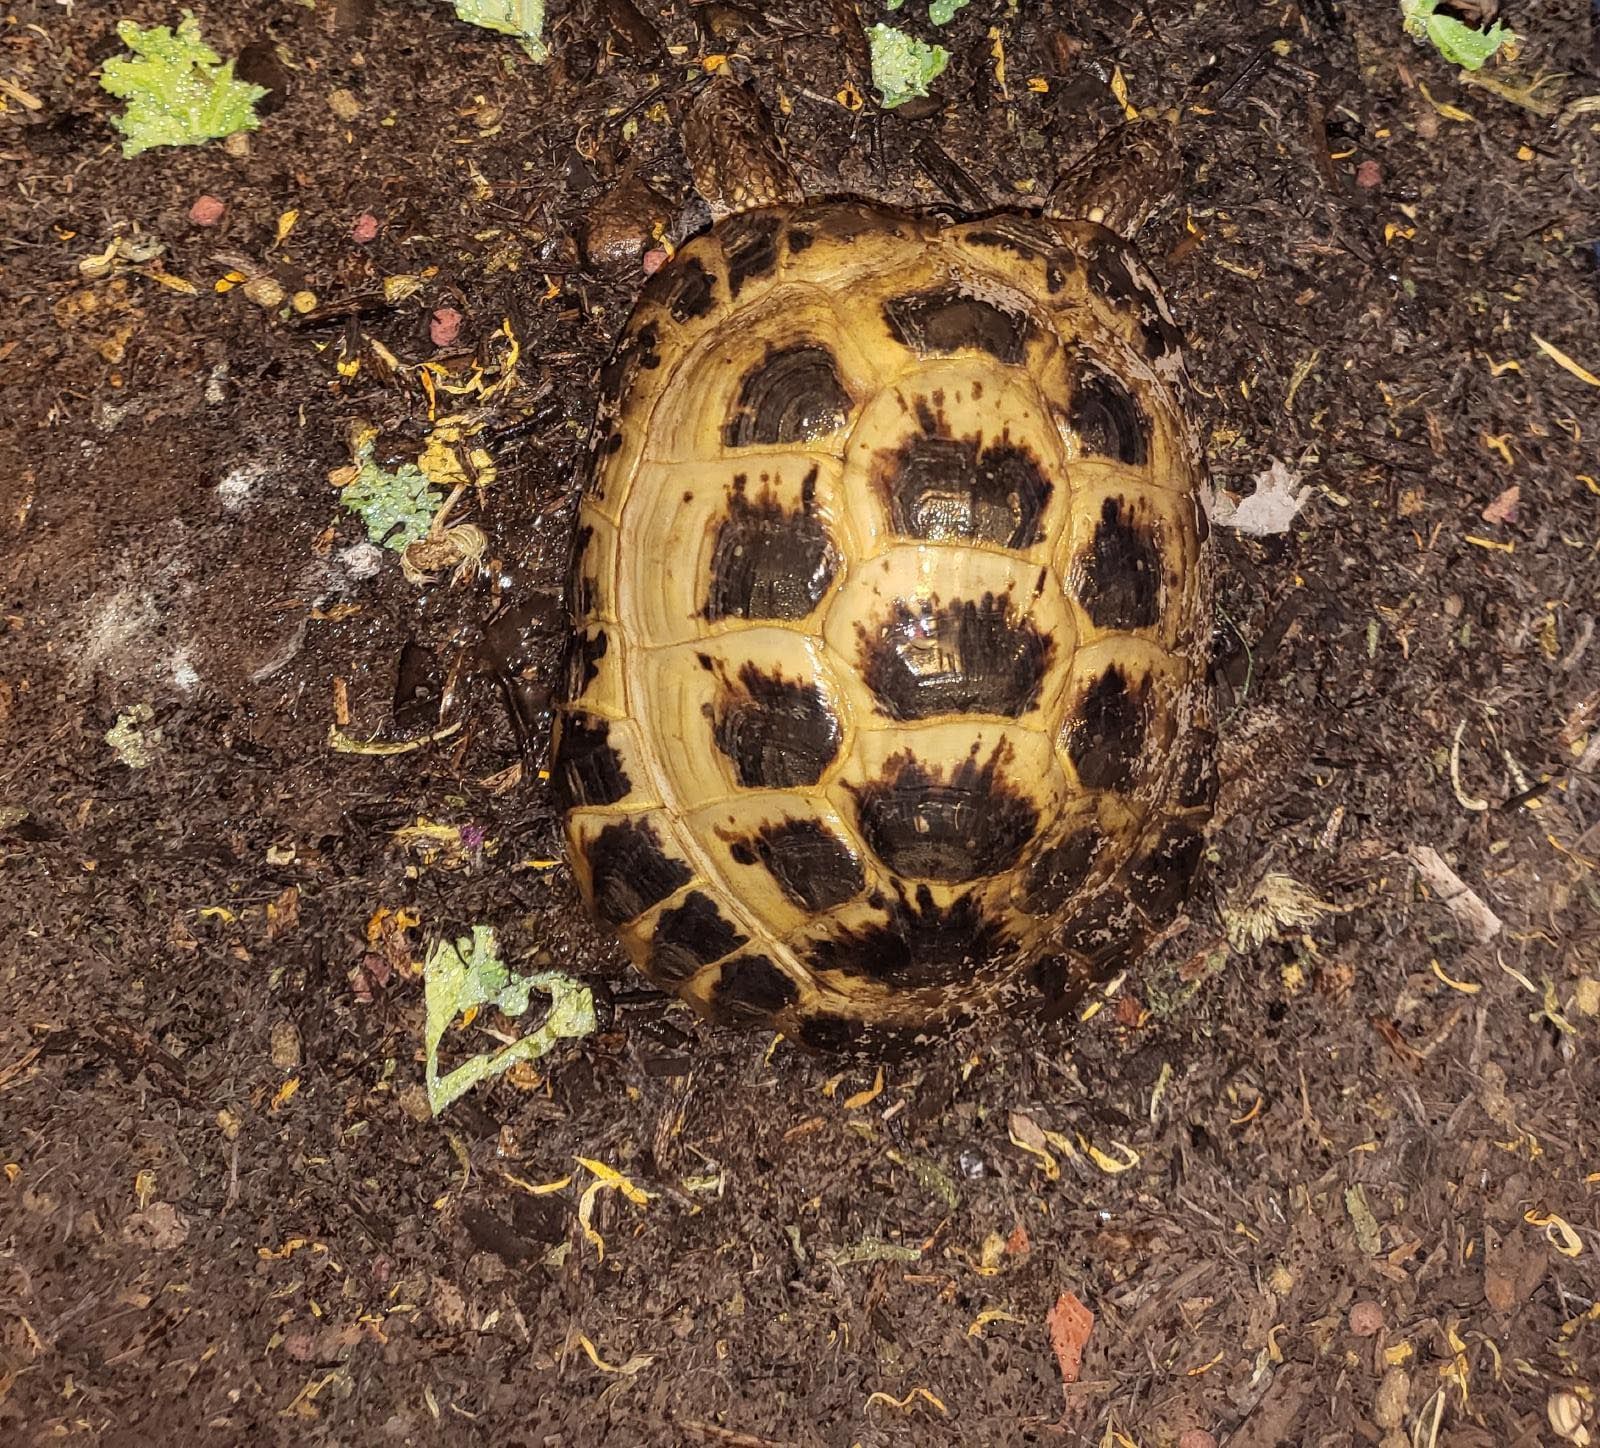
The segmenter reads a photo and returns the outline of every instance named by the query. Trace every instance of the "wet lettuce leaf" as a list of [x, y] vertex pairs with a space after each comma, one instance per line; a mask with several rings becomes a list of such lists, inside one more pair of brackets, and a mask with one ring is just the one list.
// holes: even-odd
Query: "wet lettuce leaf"
[[459, 19], [476, 26], [516, 37], [534, 60], [544, 60], [549, 52], [542, 39], [545, 7], [544, 0], [453, 0], [454, 9]]
[[893, 27], [878, 22], [868, 31], [871, 53], [872, 77], [884, 108], [892, 108], [929, 93], [929, 85], [947, 66], [950, 54], [941, 46], [928, 44]]
[[1431, 42], [1446, 60], [1471, 71], [1477, 71], [1504, 47], [1514, 45], [1519, 38], [1499, 20], [1487, 30], [1476, 29], [1449, 15], [1436, 13], [1440, 0], [1400, 0], [1404, 29], [1416, 39]]
[[187, 10], [176, 29], [166, 26], [143, 27], [127, 19], [118, 23], [118, 36], [132, 54], [112, 58], [103, 65], [100, 86], [128, 105], [111, 123], [124, 135], [123, 154], [129, 158], [156, 146], [188, 146], [258, 127], [255, 103], [267, 93], [264, 88], [234, 79], [234, 60], [225, 60], [200, 38], [198, 21]]

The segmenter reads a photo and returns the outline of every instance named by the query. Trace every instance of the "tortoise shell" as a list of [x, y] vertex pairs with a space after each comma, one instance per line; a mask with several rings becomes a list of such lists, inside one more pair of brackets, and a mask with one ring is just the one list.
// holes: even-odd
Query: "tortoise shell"
[[1027, 998], [1056, 1011], [1134, 956], [1182, 905], [1214, 794], [1205, 674], [1203, 461], [1187, 417], [1180, 338], [1156, 286], [1128, 243], [1094, 222], [998, 217], [952, 225], [864, 204], [811, 203], [732, 215], [686, 246], [649, 282], [605, 373], [569, 588], [575, 626], [551, 772], [581, 893], [647, 976], [717, 1021], [769, 1026], [818, 1049], [895, 1047], [994, 1002]]

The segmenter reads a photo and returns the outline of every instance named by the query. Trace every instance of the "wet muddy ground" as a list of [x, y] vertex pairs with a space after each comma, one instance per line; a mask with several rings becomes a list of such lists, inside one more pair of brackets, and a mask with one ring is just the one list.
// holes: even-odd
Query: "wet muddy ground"
[[[117, 50], [112, 6], [18, 0], [1, 35], [0, 416], [0, 1440], [10, 1443], [1001, 1444], [1555, 1444], [1599, 1436], [1600, 1336], [1600, 392], [1536, 342], [1600, 369], [1600, 66], [1588, 0], [1508, 7], [1524, 45], [1476, 83], [1402, 35], [1392, 3], [970, 5], [939, 35], [953, 56], [930, 105], [880, 114], [848, 33], [875, 9], [605, 1], [554, 15], [548, 65], [432, 6], [388, 0], [203, 7], [205, 35], [272, 92], [248, 141], [122, 158], [92, 69]], [[625, 971], [618, 950], [583, 926], [538, 768], [574, 487], [598, 366], [641, 284], [643, 248], [702, 226], [677, 141], [681, 109], [718, 53], [763, 96], [808, 187], [929, 206], [1028, 205], [1121, 114], [1112, 79], [1145, 111], [1181, 106], [1186, 188], [1144, 242], [1186, 327], [1215, 481], [1236, 494], [1277, 461], [1310, 493], [1288, 532], [1259, 540], [1217, 530], [1216, 650], [1225, 749], [1223, 804], [1188, 927], [1073, 1032], [1020, 1021], [882, 1077], [704, 1026]], [[358, 419], [414, 452], [429, 413], [422, 363], [484, 417], [497, 481], [464, 503], [496, 566], [460, 587], [415, 585], [363, 539], [329, 482]], [[430, 1116], [422, 1086], [422, 956], [476, 922], [493, 925], [512, 964], [569, 970], [597, 992], [600, 1030]], [[360, 739], [440, 741], [390, 756], [330, 749], [331, 724]], [[585, 1236], [586, 1158], [650, 1196], [600, 1189]], [[105, 737], [135, 707], [144, 767], [131, 767]], [[121, 236], [130, 246], [97, 277], [79, 266]], [[1074, 1302], [1095, 1316], [1075, 1364]], [[916, 0], [894, 21], [935, 36]], [[480, 1020], [454, 1045], [493, 1046]]]

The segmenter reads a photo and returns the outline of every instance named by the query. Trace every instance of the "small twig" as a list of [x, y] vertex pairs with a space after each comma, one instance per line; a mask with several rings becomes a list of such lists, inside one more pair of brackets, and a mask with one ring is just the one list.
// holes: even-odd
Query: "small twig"
[[775, 1440], [727, 1429], [699, 1420], [678, 1420], [677, 1426], [685, 1431], [719, 1443], [730, 1445], [730, 1448], [795, 1448], [788, 1440]]
[[1543, 118], [1550, 119], [1558, 114], [1559, 106], [1556, 102], [1537, 99], [1535, 93], [1547, 85], [1558, 83], [1564, 76], [1538, 72], [1525, 88], [1519, 89], [1491, 75], [1476, 74], [1463, 70], [1458, 74], [1461, 81], [1486, 91], [1512, 104], [1525, 109]]

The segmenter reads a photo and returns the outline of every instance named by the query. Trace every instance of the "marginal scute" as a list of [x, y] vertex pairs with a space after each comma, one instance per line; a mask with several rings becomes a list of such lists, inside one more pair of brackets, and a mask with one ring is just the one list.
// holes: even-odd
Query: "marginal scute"
[[1075, 704], [1075, 713], [1065, 731], [1066, 748], [1081, 783], [1090, 790], [1128, 790], [1134, 783], [1136, 766], [1142, 751], [1147, 720], [1147, 679], [1143, 676], [1131, 677], [1121, 664], [1113, 663], [1091, 682]]
[[856, 927], [843, 927], [815, 941], [810, 950], [810, 964], [818, 971], [857, 977], [897, 990], [966, 984], [981, 969], [1007, 953], [1015, 945], [1002, 923], [989, 914], [975, 892], [963, 893], [944, 905], [936, 902], [928, 885], [921, 884], [912, 895], [886, 902], [881, 920]]
[[1181, 819], [1168, 822], [1134, 859], [1128, 870], [1128, 892], [1131, 899], [1153, 923], [1164, 923], [1182, 903], [1190, 888], [1204, 846], [1201, 834], [1193, 823]]
[[799, 1039], [808, 1049], [827, 1054], [836, 1054], [848, 1051], [856, 1045], [865, 1030], [863, 1022], [843, 1016], [816, 1014], [805, 1020], [799, 1029]]
[[625, 819], [606, 824], [583, 848], [589, 874], [595, 911], [601, 919], [615, 926], [634, 920], [690, 882], [693, 873], [685, 863], [668, 852], [656, 823], [642, 819]]
[[692, 890], [681, 903], [662, 912], [657, 921], [651, 942], [649, 961], [652, 974], [672, 984], [684, 982], [704, 965], [718, 960], [745, 945], [748, 940], [724, 916], [713, 899], [701, 890]]
[[599, 675], [600, 667], [609, 647], [609, 638], [604, 629], [594, 628], [574, 636], [572, 645], [567, 654], [567, 698], [578, 699], [584, 695]]
[[1057, 914], [1071, 901], [1088, 878], [1106, 841], [1095, 822], [1088, 821], [1072, 830], [1065, 838], [1055, 841], [1037, 853], [1027, 867], [1023, 879], [1021, 902], [1024, 908], [1038, 917]]
[[799, 995], [796, 983], [765, 954], [751, 954], [736, 957], [723, 963], [712, 991], [712, 1009], [731, 1023], [763, 1023], [795, 1003]]
[[1158, 621], [1164, 558], [1150, 521], [1139, 516], [1133, 504], [1123, 497], [1106, 497], [1089, 548], [1075, 560], [1070, 574], [1073, 592], [1096, 628], [1125, 631], [1148, 628]]
[[564, 811], [584, 806], [613, 804], [627, 796], [633, 786], [624, 760], [612, 743], [613, 723], [597, 716], [569, 712], [562, 721], [551, 769], [551, 788], [557, 807]]
[[728, 264], [728, 281], [730, 293], [735, 299], [749, 281], [771, 275], [776, 270], [778, 259], [776, 240], [782, 222], [779, 216], [770, 212], [754, 212], [728, 217], [720, 226], [718, 232]]
[[1216, 736], [1212, 730], [1197, 727], [1191, 734], [1191, 748], [1180, 768], [1175, 798], [1179, 808], [1210, 811], [1215, 805], [1219, 788], [1219, 782], [1216, 765]]
[[664, 267], [646, 288], [646, 299], [656, 301], [665, 308], [674, 321], [681, 324], [704, 316], [710, 312], [715, 302], [715, 279], [699, 257], [688, 257]]
[[1129, 959], [1141, 949], [1147, 937], [1127, 896], [1122, 892], [1110, 889], [1095, 897], [1065, 923], [1058, 938], [1061, 946], [1082, 956], [1099, 972], [1109, 972]]

